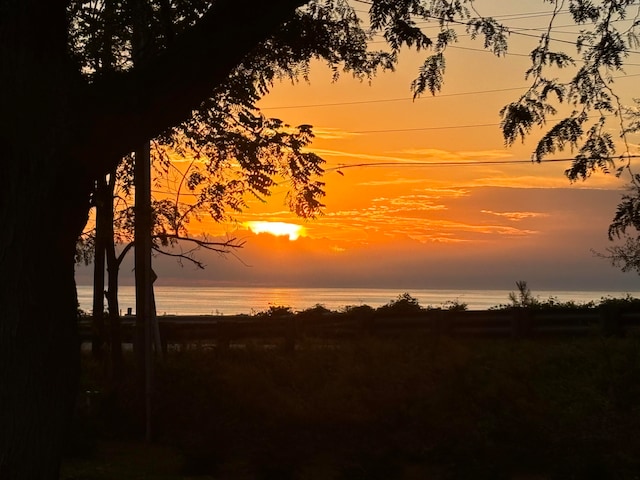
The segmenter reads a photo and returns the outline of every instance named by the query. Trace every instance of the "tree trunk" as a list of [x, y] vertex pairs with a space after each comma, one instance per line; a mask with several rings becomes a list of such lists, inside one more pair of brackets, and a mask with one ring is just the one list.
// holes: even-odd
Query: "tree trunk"
[[[48, 148], [46, 141], [33, 137], [32, 144], [11, 155], [4, 151], [4, 170], [0, 190], [0, 222], [4, 227], [0, 243], [0, 479], [57, 479], [63, 440], [73, 409], [79, 375], [79, 344], [77, 334], [77, 300], [74, 277], [74, 260], [75, 242], [86, 220], [88, 211], [87, 190], [70, 171], [52, 172], [52, 165], [60, 163], [46, 155]], [[20, 173], [25, 169], [33, 173], [28, 176]]]
[[151, 419], [151, 407], [153, 368], [152, 345], [152, 297], [153, 287], [151, 275], [152, 269], [152, 256], [151, 245], [152, 223], [150, 171], [150, 161], [149, 142], [136, 151], [135, 162], [135, 272], [136, 294], [136, 344], [137, 374], [145, 373], [140, 376], [145, 386], [146, 437], [149, 442], [152, 436]]
[[75, 243], [87, 220], [92, 182], [115, 166], [118, 159], [140, 143], [188, 117], [191, 110], [226, 77], [256, 43], [263, 40], [305, 0], [281, 0], [269, 2], [231, 0], [214, 2], [212, 9], [170, 49], [133, 71], [97, 79], [89, 85], [68, 53], [67, 0], [0, 0], [0, 223], [2, 230], [0, 237], [0, 480], [57, 479], [64, 437], [73, 409], [79, 374], [79, 348], [77, 334], [77, 300], [74, 278]]
[[57, 479], [65, 435], [73, 410], [79, 375], [79, 344], [77, 334], [77, 300], [74, 277], [75, 243], [87, 219], [91, 183], [71, 155], [76, 129], [71, 115], [76, 78], [66, 66], [66, 13], [60, 2], [36, 3], [29, 0], [0, 2], [0, 163], [0, 223], [2, 230], [0, 237], [0, 479]]
[[[57, 132], [38, 131], [25, 123], [22, 128], [35, 134], [19, 145], [10, 142], [11, 137], [0, 138], [2, 165], [0, 180], [0, 224], [3, 230], [0, 240], [0, 479], [57, 479], [64, 435], [72, 414], [79, 375], [79, 343], [77, 335], [77, 317], [78, 307], [74, 276], [75, 243], [87, 219], [90, 182], [85, 181], [66, 155], [63, 146], [56, 145]], [[59, 132], [65, 128], [55, 120], [50, 119]], [[66, 163], [67, 168], [59, 168]]]
[[110, 356], [110, 374], [111, 378], [116, 384], [121, 380], [124, 370], [124, 366], [122, 346], [120, 313], [118, 295], [118, 289], [119, 273], [121, 261], [116, 255], [114, 229], [114, 195], [116, 180], [115, 170], [110, 173], [110, 178], [107, 187], [109, 201], [107, 210], [105, 209], [103, 217], [104, 221], [105, 237], [106, 257], [108, 280], [107, 298], [108, 308]]
[[75, 288], [72, 247], [76, 236], [49, 229], [51, 222], [34, 213], [42, 211], [55, 219], [61, 204], [52, 203], [52, 207], [33, 209], [30, 217], [15, 219], [13, 224], [17, 227], [10, 239], [3, 238], [0, 253], [0, 388], [0, 479], [57, 478], [64, 436], [73, 410], [79, 370], [79, 347], [77, 333], [77, 300]]
[[108, 275], [108, 286], [107, 295], [108, 309], [109, 331], [110, 357], [110, 377], [116, 384], [119, 383], [124, 372], [124, 366], [122, 346], [121, 325], [119, 308], [118, 291], [119, 264], [115, 255], [115, 247], [111, 244], [107, 253]]
[[113, 202], [112, 195], [109, 197], [106, 179], [102, 177], [97, 181], [95, 193], [95, 219], [94, 262], [93, 289], [93, 305], [92, 346], [92, 355], [97, 358], [102, 358], [105, 338], [104, 313], [105, 281], [105, 248], [109, 239], [109, 222], [108, 224], [109, 217], [105, 218], [106, 209], [112, 209]]

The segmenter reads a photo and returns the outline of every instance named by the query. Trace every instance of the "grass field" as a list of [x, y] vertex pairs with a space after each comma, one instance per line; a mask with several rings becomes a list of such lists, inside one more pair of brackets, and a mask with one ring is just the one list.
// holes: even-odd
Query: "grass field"
[[426, 337], [420, 338], [371, 339], [345, 343], [337, 348], [307, 341], [292, 353], [253, 347], [229, 351], [197, 350], [174, 352], [157, 366], [153, 413], [155, 440], [151, 446], [143, 443], [142, 395], [132, 374], [116, 388], [104, 380], [100, 366], [86, 358], [83, 391], [98, 392], [81, 398], [70, 452], [63, 467], [63, 479], [176, 479], [185, 478], [242, 479], [363, 479], [640, 478], [640, 338], [592, 338], [541, 341], [487, 340], [468, 341]]

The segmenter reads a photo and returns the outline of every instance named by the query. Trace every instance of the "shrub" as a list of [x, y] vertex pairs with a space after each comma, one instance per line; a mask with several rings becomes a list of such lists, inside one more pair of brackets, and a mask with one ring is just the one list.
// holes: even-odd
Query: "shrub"
[[322, 317], [334, 313], [323, 305], [317, 304], [310, 308], [304, 310], [297, 313], [297, 317], [304, 319]]
[[467, 311], [468, 309], [468, 304], [461, 302], [457, 299], [450, 301], [446, 301], [443, 305], [443, 309], [449, 311]]
[[270, 318], [288, 316], [295, 314], [290, 306], [285, 306], [271, 305], [268, 309], [257, 314], [258, 317], [266, 317]]
[[376, 309], [376, 313], [382, 316], [399, 315], [410, 315], [422, 312], [424, 309], [419, 304], [417, 299], [413, 297], [408, 293], [404, 293], [396, 297], [398, 298]]

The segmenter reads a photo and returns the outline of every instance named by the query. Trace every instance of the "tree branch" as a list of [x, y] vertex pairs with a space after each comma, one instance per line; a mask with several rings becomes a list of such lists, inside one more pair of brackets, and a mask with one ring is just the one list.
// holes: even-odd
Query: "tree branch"
[[301, 6], [309, 0], [218, 0], [199, 22], [174, 39], [168, 48], [126, 72], [112, 72], [98, 78], [80, 94], [78, 101], [84, 112], [84, 129], [80, 133], [74, 156], [85, 161], [92, 174], [101, 173], [142, 142], [147, 141], [185, 120], [214, 89], [225, 81], [230, 73], [252, 49], [265, 40]]
[[177, 240], [183, 242], [190, 242], [196, 246], [186, 251], [182, 251], [178, 253], [169, 252], [157, 246], [152, 247], [154, 251], [164, 255], [177, 258], [179, 262], [186, 260], [194, 264], [197, 268], [204, 269], [206, 265], [195, 258], [192, 254], [201, 248], [222, 254], [226, 254], [231, 253], [233, 249], [243, 248], [245, 242], [237, 242], [236, 237], [223, 242], [219, 242], [209, 241], [205, 239], [198, 239], [190, 237], [184, 237], [174, 234], [164, 234], [160, 235], [155, 235], [154, 238], [165, 239], [169, 238], [173, 240]]
[[117, 257], [116, 260], [118, 269], [119, 267], [120, 269], [121, 264], [129, 250], [134, 246], [134, 242], [132, 241], [127, 244]]

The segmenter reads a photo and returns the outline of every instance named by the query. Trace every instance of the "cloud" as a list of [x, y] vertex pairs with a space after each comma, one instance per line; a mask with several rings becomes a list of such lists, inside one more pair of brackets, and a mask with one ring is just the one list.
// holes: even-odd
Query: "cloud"
[[513, 225], [488, 224], [468, 219], [459, 218], [459, 215], [448, 215], [448, 218], [434, 218], [432, 213], [446, 211], [447, 205], [426, 202], [420, 196], [407, 196], [393, 199], [377, 198], [375, 205], [366, 208], [332, 212], [315, 222], [318, 232], [338, 231], [342, 238], [377, 238], [381, 236], [394, 237], [408, 237], [424, 243], [431, 242], [463, 242], [477, 240], [492, 236], [525, 236], [538, 234], [537, 230], [513, 227]]
[[[406, 157], [374, 154], [350, 152], [336, 150], [312, 148], [309, 150], [322, 157], [333, 157], [356, 158], [363, 162], [367, 161], [372, 162], [416, 162], [416, 160]], [[342, 168], [348, 168], [348, 165], [343, 165]]]
[[465, 186], [472, 187], [500, 187], [528, 189], [550, 188], [548, 189], [559, 188], [590, 189], [590, 190], [601, 189], [619, 189], [622, 181], [613, 175], [597, 175], [589, 179], [588, 183], [580, 182], [571, 183], [566, 177], [555, 176], [551, 177], [545, 176], [521, 176], [499, 177], [489, 177], [473, 179], [466, 183]]
[[430, 180], [426, 178], [395, 178], [397, 179], [381, 180], [377, 180], [361, 182], [357, 183], [358, 186], [382, 186], [405, 185], [426, 183], [430, 183]]
[[421, 157], [421, 160], [456, 161], [463, 161], [473, 159], [482, 161], [513, 158], [513, 153], [506, 150], [496, 150], [460, 151], [458, 152], [454, 151], [426, 148], [428, 149], [408, 149], [397, 151], [397, 153]]
[[383, 197], [372, 199], [372, 202], [377, 204], [384, 203], [396, 207], [395, 211], [404, 211], [409, 210], [420, 211], [445, 210], [446, 206], [442, 204], [435, 204], [432, 200], [439, 198], [427, 195], [405, 195], [403, 196], [388, 198]]
[[[377, 162], [385, 162], [412, 163], [421, 164], [431, 161], [435, 163], [444, 162], [463, 162], [467, 161], [473, 165], [473, 160], [482, 161], [511, 158], [513, 155], [507, 151], [501, 150], [463, 151], [459, 152], [435, 149], [414, 149], [388, 152], [391, 154], [374, 154], [358, 152], [351, 152], [329, 149], [312, 148], [310, 150], [322, 157], [333, 157], [356, 158], [362, 161]], [[348, 169], [348, 164], [344, 166]], [[421, 158], [414, 158], [417, 156]]]
[[507, 218], [513, 221], [518, 221], [529, 218], [548, 217], [549, 215], [548, 213], [536, 212], [499, 212], [487, 210], [481, 210], [482, 213], [488, 214], [501, 217]]
[[360, 134], [336, 128], [326, 127], [313, 127], [313, 133], [317, 139], [331, 140], [335, 140], [349, 138], [354, 137], [362, 135]]

